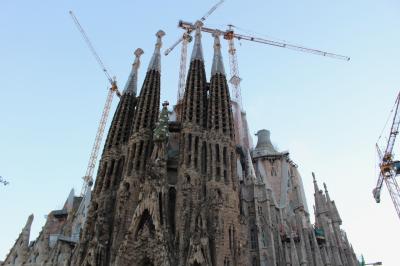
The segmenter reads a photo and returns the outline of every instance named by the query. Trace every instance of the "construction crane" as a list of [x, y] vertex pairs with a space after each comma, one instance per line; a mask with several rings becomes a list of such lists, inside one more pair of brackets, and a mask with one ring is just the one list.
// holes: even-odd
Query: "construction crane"
[[84, 40], [88, 46], [92, 54], [101, 68], [103, 72], [107, 78], [111, 86], [109, 90], [103, 110], [102, 114], [98, 128], [93, 146], [91, 152], [85, 175], [83, 178], [84, 182], [81, 191], [81, 196], [84, 196], [90, 189], [93, 184], [93, 174], [96, 164], [100, 147], [104, 133], [105, 128], [108, 118], [114, 94], [115, 92], [119, 98], [121, 95], [118, 89], [115, 76], [112, 78], [104, 64], [94, 48], [91, 42], [86, 33], [80, 24], [78, 20], [72, 11], [68, 11], [75, 24], [77, 28], [80, 32]]
[[[170, 48], [166, 49], [164, 53], [166, 56], [178, 45], [182, 42], [180, 62], [179, 80], [178, 87], [178, 102], [182, 99], [185, 87], [186, 77], [187, 54], [187, 49], [188, 43], [192, 41], [192, 37], [191, 34], [193, 30], [194, 29], [187, 29], [184, 33], [182, 37], [177, 40]], [[203, 16], [201, 18], [199, 21], [202, 23], [222, 4], [225, 0], [221, 0], [216, 4]]]
[[[253, 36], [239, 34], [235, 33], [233, 29], [236, 26], [228, 25], [228, 29], [224, 30], [214, 29], [205, 27], [201, 27], [201, 31], [209, 33], [219, 32], [228, 42], [228, 47], [230, 66], [230, 73], [231, 75], [230, 82], [233, 86], [233, 98], [232, 100], [237, 102], [242, 109], [242, 104], [240, 86], [241, 79], [239, 75], [238, 60], [237, 61], [236, 49], [234, 45], [234, 39], [251, 41], [269, 45], [277, 47], [290, 49], [294, 50], [337, 59], [349, 61], [350, 57], [345, 56], [327, 52], [315, 49], [307, 48], [302, 46], [290, 44], [285, 42], [270, 40]], [[194, 30], [196, 26], [192, 23], [180, 20], [178, 26], [183, 29], [187, 32], [190, 32]]]
[[396, 138], [399, 132], [400, 118], [399, 110], [400, 98], [400, 91], [395, 102], [395, 106], [392, 110], [394, 110], [393, 117], [393, 121], [391, 126], [390, 133], [384, 153], [383, 154], [377, 143], [376, 147], [379, 159], [379, 175], [376, 187], [373, 190], [373, 195], [377, 203], [381, 202], [380, 201], [380, 197], [383, 181], [385, 182], [390, 195], [396, 210], [398, 216], [400, 219], [400, 189], [396, 179], [397, 176], [400, 175], [400, 161], [394, 159], [393, 150]]

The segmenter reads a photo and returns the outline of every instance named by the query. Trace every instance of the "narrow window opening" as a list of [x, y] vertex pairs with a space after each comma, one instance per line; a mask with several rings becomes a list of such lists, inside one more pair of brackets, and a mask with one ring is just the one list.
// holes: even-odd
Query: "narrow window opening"
[[250, 233], [251, 241], [251, 249], [256, 249], [257, 247], [257, 243], [256, 230], [253, 228], [252, 228]]
[[121, 179], [124, 165], [124, 162], [125, 160], [123, 156], [119, 161], [118, 164], [117, 172], [113, 182], [113, 186], [115, 186], [119, 184]]
[[223, 150], [223, 163], [225, 167], [226, 167], [228, 163], [227, 160], [228, 162], [227, 153], [227, 147], [224, 147]]
[[219, 162], [220, 162], [220, 153], [219, 144], [216, 144], [216, 161]]
[[135, 155], [136, 148], [136, 144], [137, 143], [133, 144], [131, 154], [130, 162], [128, 168], [128, 172], [130, 176], [132, 173], [133, 168], [133, 164]]
[[175, 188], [171, 187], [169, 190], [168, 195], [169, 199], [168, 210], [168, 215], [169, 225], [173, 234], [175, 234], [175, 212], [176, 196], [176, 192]]
[[209, 144], [209, 154], [210, 158], [209, 163], [210, 161], [209, 171], [210, 171], [208, 180], [211, 180], [213, 173], [213, 166], [214, 164], [212, 150], [212, 146], [213, 145]]
[[230, 226], [229, 229], [229, 249], [232, 250], [232, 231]]
[[159, 210], [160, 222], [162, 226], [163, 224], [163, 206], [162, 197], [162, 193], [160, 192], [158, 196], [159, 198]]
[[202, 144], [201, 162], [201, 170], [202, 174], [206, 174], [206, 169], [207, 169], [206, 165], [207, 153], [207, 149], [206, 144], [204, 141]]
[[185, 160], [185, 137], [184, 135], [181, 139], [180, 148], [179, 146], [181, 153], [181, 163], [180, 161], [181, 165]]
[[257, 258], [255, 257], [253, 257], [252, 262], [252, 266], [257, 266]]
[[105, 177], [107, 168], [107, 162], [105, 162], [103, 168], [102, 167], [101, 177]]
[[265, 248], [267, 245], [266, 241], [266, 237], [264, 229], [262, 229], [262, 239], [263, 247]]
[[138, 170], [139, 170], [140, 164], [140, 158], [142, 154], [143, 146], [143, 141], [140, 141], [138, 152], [138, 154], [137, 152], [138, 156], [139, 157], [135, 158], [136, 162], [135, 169]]
[[191, 159], [191, 155], [192, 141], [192, 135], [190, 134], [188, 134], [188, 141], [187, 154], [187, 158], [186, 165], [189, 166], [190, 166]]
[[199, 146], [198, 148], [199, 144], [199, 138], [197, 135], [195, 138], [195, 144], [194, 159], [194, 165], [197, 170], [198, 167], [198, 154]]
[[274, 166], [272, 166], [271, 169], [271, 176], [277, 176], [277, 174], [276, 170]]
[[125, 182], [124, 185], [125, 192], [128, 192], [130, 187], [130, 184], [127, 182]]
[[110, 168], [108, 169], [108, 173], [107, 173], [109, 176], [113, 174], [113, 172], [115, 164], [115, 160], [113, 159], [111, 162]]

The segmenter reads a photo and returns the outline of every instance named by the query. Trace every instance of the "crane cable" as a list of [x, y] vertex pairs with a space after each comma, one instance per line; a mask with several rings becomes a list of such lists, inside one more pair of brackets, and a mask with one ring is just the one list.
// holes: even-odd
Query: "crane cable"
[[388, 117], [382, 130], [378, 138], [377, 143], [380, 140], [387, 126], [388, 122], [389, 122], [395, 107], [397, 102], [397, 97], [396, 100], [390, 112]]
[[258, 32], [251, 30], [239, 27], [231, 24], [232, 27], [237, 29], [250, 35], [257, 35], [265, 38], [268, 39], [275, 41], [277, 41], [289, 44], [291, 45], [302, 46], [302, 44], [296, 43], [282, 39], [267, 35], [263, 33]]

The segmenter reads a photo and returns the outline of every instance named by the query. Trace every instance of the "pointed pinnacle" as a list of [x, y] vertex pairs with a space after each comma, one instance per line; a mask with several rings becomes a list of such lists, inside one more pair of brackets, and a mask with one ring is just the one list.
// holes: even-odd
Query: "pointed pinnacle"
[[132, 70], [128, 78], [128, 80], [126, 84], [124, 89], [124, 93], [131, 93], [136, 94], [137, 90], [137, 82], [138, 70], [140, 66], [140, 56], [144, 53], [142, 49], [141, 48], [137, 48], [134, 53], [135, 57], [134, 63], [132, 65]]
[[165, 32], [161, 30], [160, 30], [156, 33], [157, 41], [155, 47], [155, 49], [153, 55], [149, 64], [148, 71], [153, 70], [155, 70], [159, 72], [161, 71], [161, 58], [160, 51], [162, 44], [162, 37], [165, 36]]
[[136, 66], [138, 68], [140, 64], [140, 57], [143, 53], [144, 55], [144, 51], [140, 48], [137, 48], [134, 53], [135, 57], [135, 59], [134, 63]]
[[214, 54], [212, 68], [211, 72], [211, 76], [212, 76], [219, 73], [225, 75], [225, 73], [222, 56], [221, 51], [221, 46], [219, 37], [221, 33], [218, 31], [214, 31], [212, 35], [214, 38]]
[[326, 183], [324, 181], [323, 185], [326, 193], [328, 192]]
[[195, 39], [192, 53], [191, 57], [191, 61], [196, 60], [200, 60], [204, 61], [203, 56], [201, 40], [201, 28], [203, 25], [204, 24], [200, 21], [197, 21], [195, 24], [196, 29], [195, 32]]

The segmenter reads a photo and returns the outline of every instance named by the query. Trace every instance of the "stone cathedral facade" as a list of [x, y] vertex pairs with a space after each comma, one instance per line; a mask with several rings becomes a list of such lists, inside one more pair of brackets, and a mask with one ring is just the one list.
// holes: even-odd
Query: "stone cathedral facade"
[[29, 241], [30, 229], [33, 218], [32, 214], [2, 265], [71, 265], [96, 266], [120, 265], [147, 266], [260, 266], [279, 265], [292, 266], [359, 265], [354, 251], [341, 227], [342, 221], [338, 211], [326, 188], [322, 192], [314, 178], [315, 224], [311, 223], [302, 182], [297, 166], [290, 158], [288, 152], [277, 151], [271, 142], [269, 130], [259, 130], [257, 144], [253, 148], [245, 114], [235, 102], [231, 100], [221, 54], [219, 33], [214, 34], [214, 52], [210, 78], [206, 74], [201, 39], [201, 24], [197, 26], [184, 95], [170, 111], [166, 101], [160, 107], [161, 43], [164, 32], [157, 32], [157, 42], [139, 95], [137, 95], [137, 80], [140, 55], [144, 52], [139, 49], [135, 52], [136, 58], [110, 127], [101, 158], [94, 188], [81, 198], [71, 193], [62, 209], [50, 212], [46, 224], [36, 240]]

